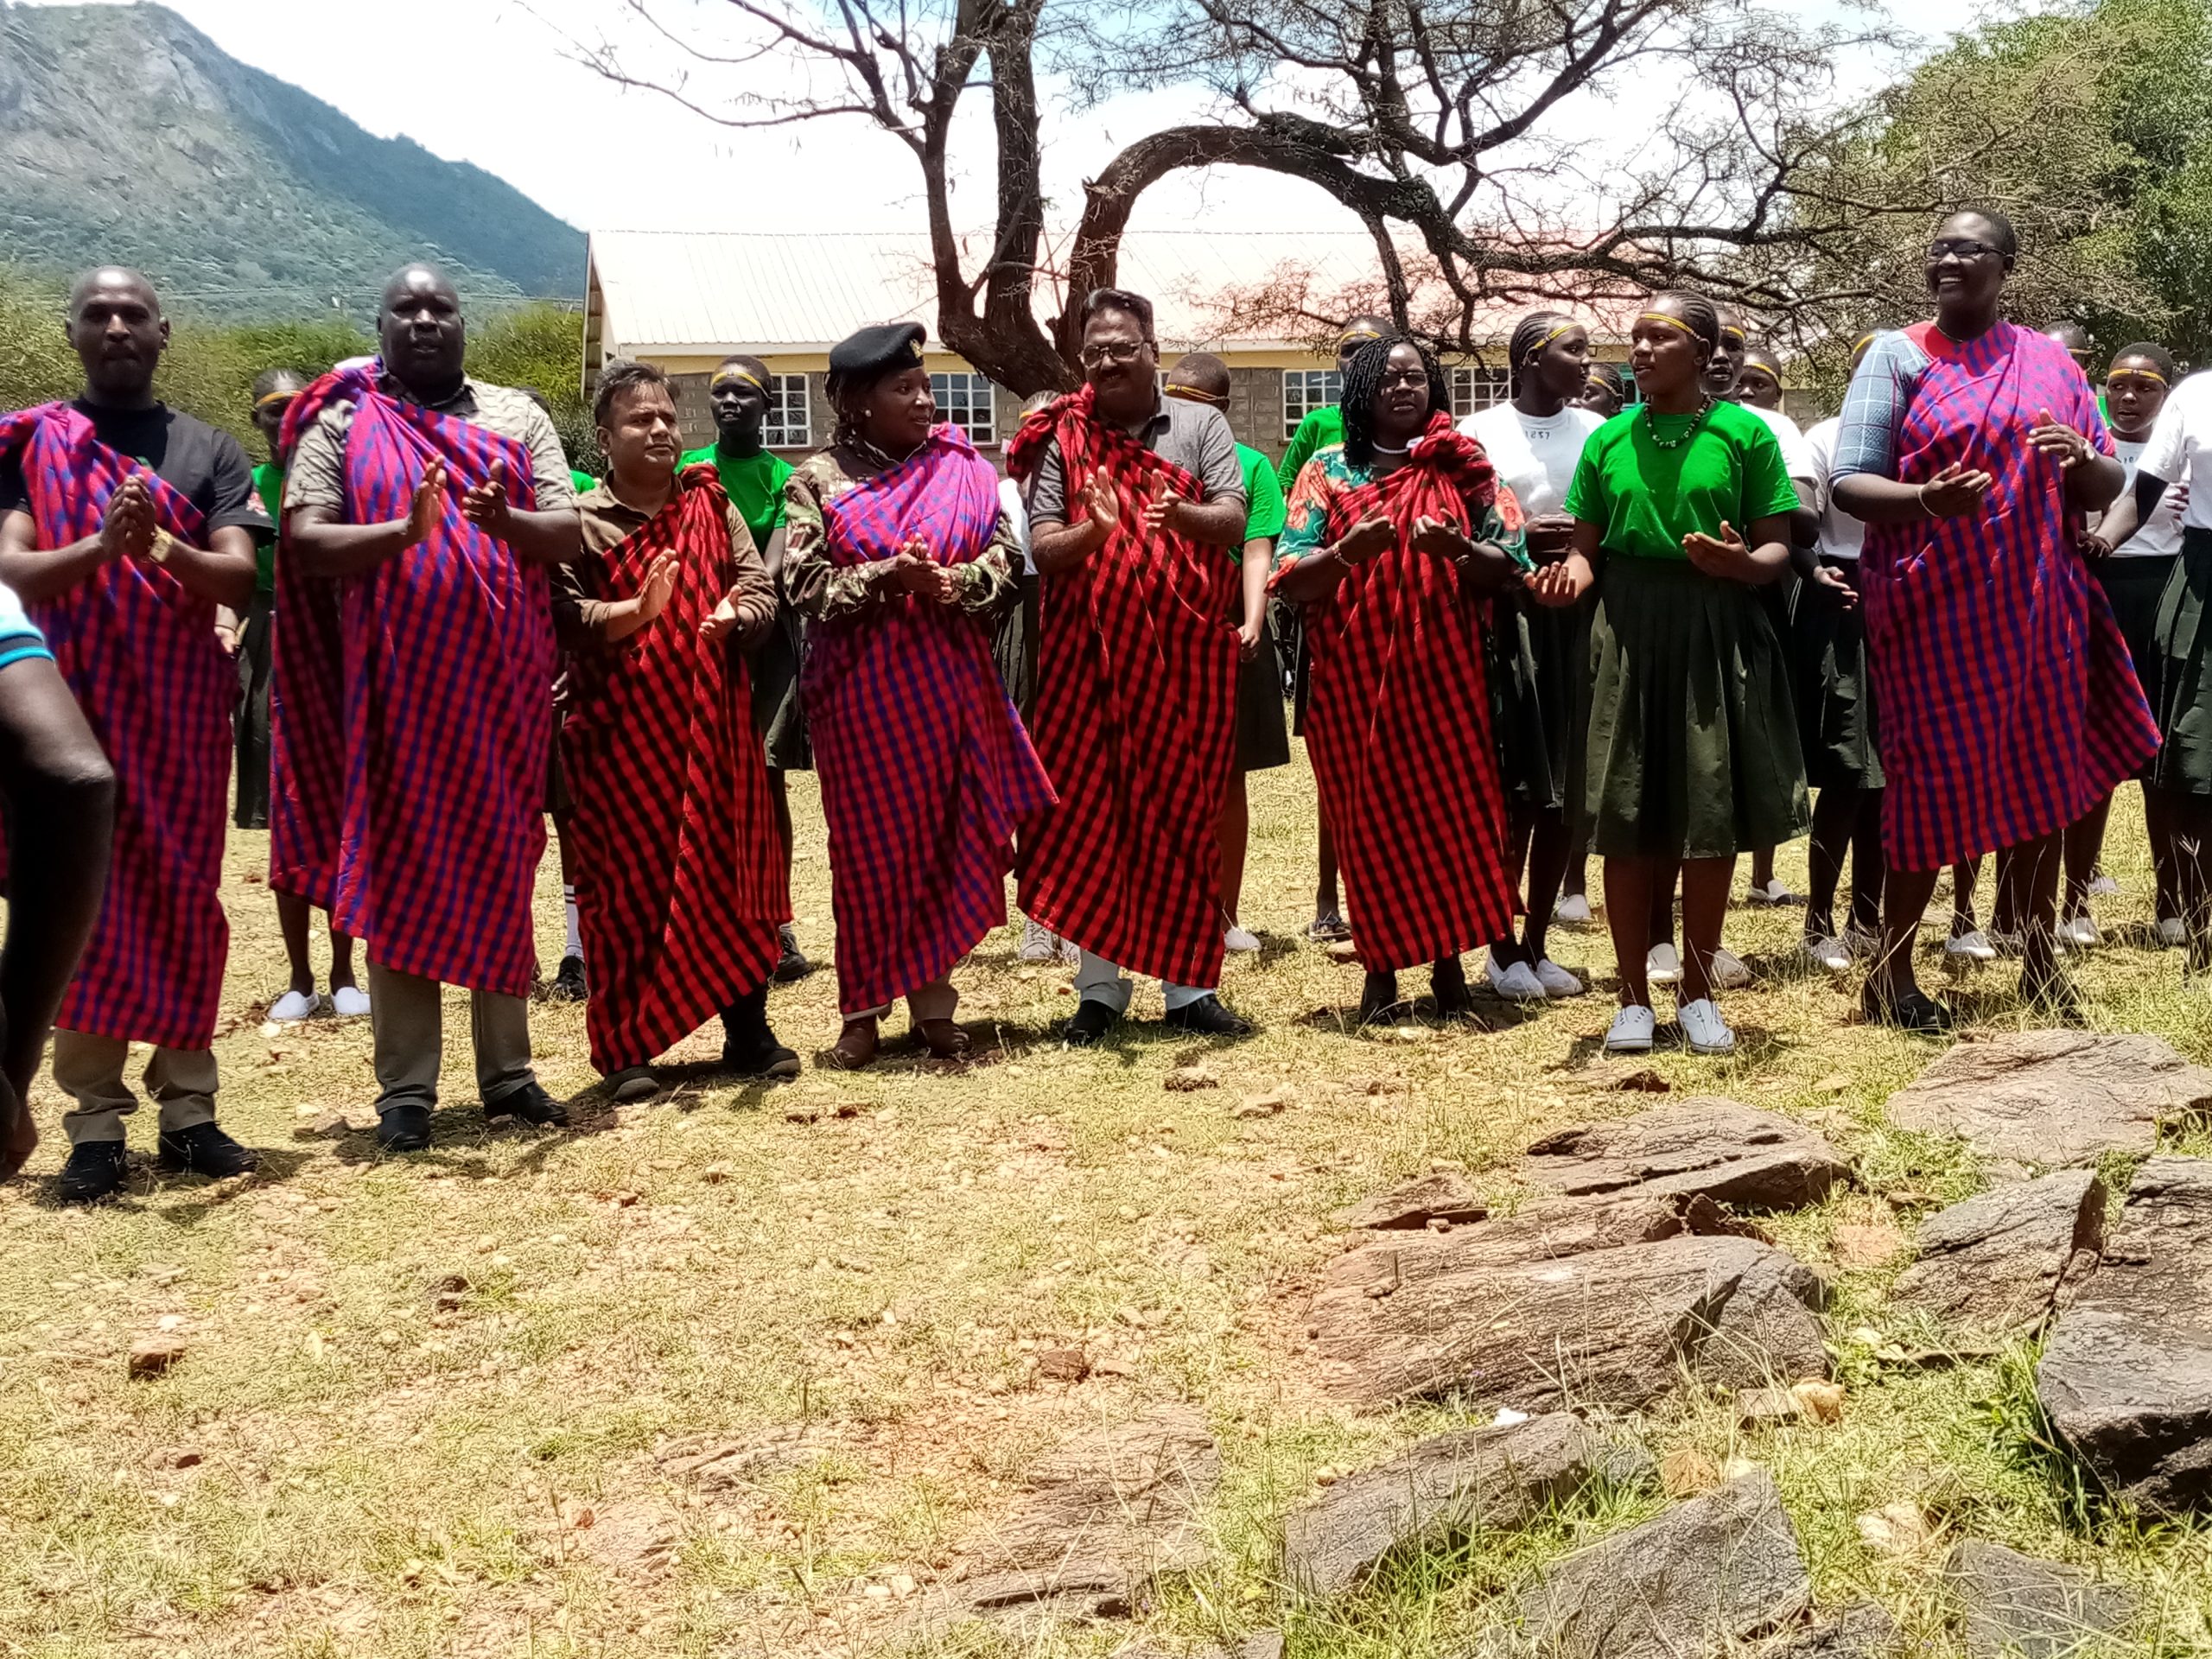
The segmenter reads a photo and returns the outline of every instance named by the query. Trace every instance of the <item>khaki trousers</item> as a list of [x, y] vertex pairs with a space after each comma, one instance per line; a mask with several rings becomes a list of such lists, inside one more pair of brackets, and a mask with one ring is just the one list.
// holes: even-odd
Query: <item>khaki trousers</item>
[[[137, 1109], [139, 1101], [124, 1077], [130, 1051], [128, 1041], [57, 1027], [53, 1039], [53, 1073], [56, 1084], [77, 1103], [62, 1116], [63, 1127], [70, 1145], [124, 1141], [126, 1118]], [[142, 1074], [144, 1085], [157, 1103], [159, 1132], [167, 1134], [215, 1121], [214, 1098], [219, 1084], [217, 1064], [213, 1051], [176, 1049], [156, 1046]]]
[[[429, 1109], [436, 1103], [442, 1053], [442, 986], [434, 980], [408, 975], [370, 961], [368, 973], [375, 1072], [380, 1087], [378, 1112], [405, 1103]], [[471, 1027], [480, 1099], [488, 1107], [535, 1081], [525, 999], [474, 990], [471, 995]]]

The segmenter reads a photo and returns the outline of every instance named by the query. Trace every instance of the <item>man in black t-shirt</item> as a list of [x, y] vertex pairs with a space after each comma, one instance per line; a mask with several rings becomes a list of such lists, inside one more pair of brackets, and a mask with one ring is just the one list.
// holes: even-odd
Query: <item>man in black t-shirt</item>
[[211, 1047], [219, 1008], [228, 928], [219, 900], [237, 670], [214, 635], [217, 607], [244, 609], [254, 591], [254, 529], [265, 527], [245, 454], [235, 440], [157, 401], [152, 382], [169, 334], [154, 289], [139, 273], [108, 267], [82, 278], [70, 294], [67, 334], [86, 372], [85, 394], [0, 423], [0, 575], [25, 601], [117, 776], [117, 807], [109, 885], [91, 937], [55, 1020], [54, 1080], [76, 1103], [62, 1119], [73, 1148], [59, 1184], [64, 1199], [86, 1201], [114, 1192], [125, 1182], [124, 1122], [138, 1103], [124, 1074], [131, 1041], [154, 1046], [144, 1078], [160, 1109], [159, 1163], [166, 1170], [227, 1177], [258, 1162], [213, 1122], [218, 1075]]

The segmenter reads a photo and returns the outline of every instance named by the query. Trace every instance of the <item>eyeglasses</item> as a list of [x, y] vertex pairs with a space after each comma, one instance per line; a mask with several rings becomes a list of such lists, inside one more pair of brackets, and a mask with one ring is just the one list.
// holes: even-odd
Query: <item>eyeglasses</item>
[[1386, 370], [1379, 378], [1378, 385], [1382, 390], [1400, 387], [1424, 387], [1429, 383], [1426, 368], [1391, 372]]
[[1079, 354], [1079, 359], [1085, 368], [1096, 368], [1109, 361], [1118, 364], [1131, 362], [1153, 342], [1122, 340], [1084, 346]]
[[1939, 261], [1948, 256], [1967, 261], [1986, 255], [2000, 254], [2001, 251], [1992, 245], [1973, 238], [1936, 238], [1929, 245], [1928, 257], [1930, 262]]

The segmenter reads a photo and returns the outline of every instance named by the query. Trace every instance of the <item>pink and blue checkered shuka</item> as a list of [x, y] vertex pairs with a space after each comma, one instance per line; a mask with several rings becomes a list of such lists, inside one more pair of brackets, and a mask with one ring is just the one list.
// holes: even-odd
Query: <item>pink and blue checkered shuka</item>
[[378, 390], [380, 365], [327, 374], [296, 399], [286, 419], [286, 448], [334, 401], [355, 405], [344, 450], [347, 523], [370, 524], [404, 518], [430, 460], [443, 459], [449, 480], [441, 522], [430, 537], [364, 575], [346, 579], [340, 604], [346, 759], [333, 924], [364, 942], [370, 960], [391, 969], [473, 989], [527, 995], [536, 970], [531, 896], [545, 842], [543, 798], [555, 652], [547, 577], [464, 519], [460, 499], [502, 461], [513, 504], [529, 511], [536, 495], [526, 447], [480, 426], [399, 401]]
[[[1004, 888], [1016, 831], [1053, 805], [1053, 790], [998, 676], [982, 620], [960, 607], [889, 592], [857, 613], [811, 623], [802, 689], [829, 832], [841, 1010], [849, 1015], [880, 1007], [944, 976], [1005, 918]], [[956, 426], [938, 426], [918, 455], [836, 496], [825, 505], [828, 556], [840, 567], [890, 559], [917, 536], [938, 563], [957, 567], [976, 559], [990, 543], [1001, 509], [996, 474]]]
[[1950, 342], [1930, 323], [1903, 331], [1928, 360], [1895, 424], [1895, 478], [1917, 484], [1960, 461], [1995, 477], [1980, 508], [1962, 517], [1868, 525], [1860, 582], [1884, 770], [1883, 835], [1889, 861], [1901, 870], [1929, 871], [2044, 836], [2073, 823], [2155, 753], [2159, 736], [2107, 601], [2077, 550], [2082, 516], [2069, 505], [2058, 460], [2031, 447], [2026, 436], [2044, 411], [2087, 434], [2100, 454], [2113, 450], [2086, 378], [2057, 342], [2004, 321], [1971, 341]]
[[[219, 897], [231, 753], [230, 718], [238, 694], [238, 668], [215, 639], [216, 607], [152, 561], [130, 556], [107, 562], [59, 598], [26, 604], [118, 779], [111, 873], [100, 913], [56, 1018], [62, 1029], [188, 1050], [210, 1047], [217, 1023], [229, 935]], [[58, 404], [0, 418], [0, 454], [20, 455], [41, 548], [60, 548], [99, 532], [111, 494], [132, 471], [143, 471], [162, 526], [176, 539], [202, 545], [202, 516], [186, 497], [94, 438], [90, 420], [71, 406]]]

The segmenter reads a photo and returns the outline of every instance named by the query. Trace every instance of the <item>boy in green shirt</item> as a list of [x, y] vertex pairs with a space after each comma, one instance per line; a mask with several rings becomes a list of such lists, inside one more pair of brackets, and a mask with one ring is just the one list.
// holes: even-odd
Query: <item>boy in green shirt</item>
[[[763, 431], [770, 402], [770, 371], [756, 358], [734, 354], [716, 367], [709, 384], [717, 431], [715, 442], [683, 454], [678, 466], [714, 465], [726, 493], [746, 523], [779, 598], [777, 623], [750, 665], [753, 717], [765, 747], [774, 813], [788, 878], [793, 836], [785, 773], [810, 769], [810, 755], [798, 689], [804, 641], [798, 613], [782, 599], [781, 571], [784, 552], [784, 488], [793, 467], [763, 447]], [[813, 967], [798, 948], [794, 924], [783, 925], [783, 955], [773, 976], [785, 982], [804, 976]]]

